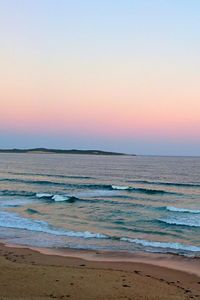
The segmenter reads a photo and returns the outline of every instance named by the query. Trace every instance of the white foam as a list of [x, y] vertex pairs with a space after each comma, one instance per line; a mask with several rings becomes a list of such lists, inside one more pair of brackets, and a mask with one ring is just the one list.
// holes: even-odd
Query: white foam
[[163, 222], [170, 225], [179, 225], [193, 227], [200, 227], [200, 218], [194, 218], [194, 216], [191, 218], [184, 218], [186, 217], [178, 218], [173, 218], [163, 219], [159, 219], [159, 221]]
[[55, 195], [52, 197], [52, 201], [53, 200], [56, 202], [60, 202], [67, 201], [71, 199], [71, 197], [64, 196], [60, 195]]
[[172, 206], [167, 206], [166, 209], [173, 212], [180, 212], [187, 213], [200, 214], [200, 210], [189, 209], [185, 208], [180, 208]]
[[79, 232], [69, 231], [67, 232], [67, 236], [72, 237], [76, 237], [88, 239], [89, 238], [95, 238], [100, 239], [104, 238], [102, 239], [108, 238], [108, 236], [98, 233], [92, 233], [88, 231], [83, 232]]
[[87, 239], [92, 238], [101, 239], [105, 239], [109, 237], [105, 235], [100, 233], [94, 233], [87, 231], [84, 232], [68, 231], [62, 229], [56, 228], [51, 227], [48, 223], [44, 221], [31, 219], [23, 217], [16, 213], [7, 212], [3, 211], [4, 212], [0, 212], [0, 227], [22, 229], [33, 231], [46, 233], [54, 235], [71, 237], [75, 237]]
[[56, 202], [60, 202], [67, 201], [71, 199], [71, 196], [58, 195], [57, 193], [56, 195], [45, 193], [37, 193], [36, 196], [38, 198], [49, 198], [54, 201]]
[[147, 247], [163, 248], [168, 249], [180, 250], [187, 251], [196, 252], [200, 252], [200, 247], [190, 245], [180, 244], [182, 243], [159, 242], [146, 240], [140, 239], [122, 238], [121, 237], [121, 241], [123, 241], [138, 244]]
[[128, 186], [120, 186], [112, 185], [112, 189], [119, 190], [127, 190], [131, 188]]
[[38, 193], [37, 192], [36, 197], [41, 198], [52, 198], [53, 195], [52, 194], [44, 193]]

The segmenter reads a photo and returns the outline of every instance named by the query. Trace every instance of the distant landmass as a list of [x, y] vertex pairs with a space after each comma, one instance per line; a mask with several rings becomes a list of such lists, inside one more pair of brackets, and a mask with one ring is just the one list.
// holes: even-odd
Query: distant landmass
[[0, 153], [30, 153], [55, 154], [78, 154], [97, 155], [127, 155], [129, 154], [115, 152], [111, 152], [98, 150], [81, 150], [75, 149], [67, 150], [57, 149], [39, 148], [34, 148], [32, 149], [0, 149]]

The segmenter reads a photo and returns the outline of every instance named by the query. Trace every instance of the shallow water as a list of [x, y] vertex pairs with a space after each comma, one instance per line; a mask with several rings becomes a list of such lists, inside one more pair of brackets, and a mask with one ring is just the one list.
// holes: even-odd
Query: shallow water
[[68, 247], [89, 249], [139, 251], [162, 252], [176, 253], [181, 255], [200, 256], [200, 158], [189, 157], [105, 156], [40, 154], [0, 154], [0, 237], [8, 242], [43, 247], [55, 247], [59, 248]]

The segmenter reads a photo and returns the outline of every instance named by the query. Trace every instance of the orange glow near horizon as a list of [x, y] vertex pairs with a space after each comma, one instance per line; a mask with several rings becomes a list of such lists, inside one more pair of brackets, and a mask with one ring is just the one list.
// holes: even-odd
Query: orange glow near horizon
[[9, 90], [9, 85], [2, 86], [1, 93], [1, 117], [0, 121], [1, 127], [10, 130], [20, 130], [24, 131], [54, 133], [69, 131], [76, 133], [80, 132], [84, 133], [120, 137], [141, 136], [145, 137], [156, 136], [160, 137], [165, 136], [176, 138], [194, 138], [198, 136], [200, 131], [200, 102], [198, 96], [200, 94], [199, 87], [195, 86], [192, 91], [191, 84], [182, 87], [176, 86], [173, 81], [164, 84], [159, 78], [151, 79], [150, 84], [147, 80], [143, 89], [139, 80], [130, 80], [126, 82], [120, 78], [108, 80], [101, 80], [99, 84], [90, 78], [84, 78], [77, 74], [71, 80], [69, 85], [66, 85], [67, 80], [60, 80], [59, 85], [56, 84], [55, 78], [51, 81], [40, 82], [35, 79], [31, 82], [27, 81], [16, 84], [14, 81], [10, 83], [12, 87]]

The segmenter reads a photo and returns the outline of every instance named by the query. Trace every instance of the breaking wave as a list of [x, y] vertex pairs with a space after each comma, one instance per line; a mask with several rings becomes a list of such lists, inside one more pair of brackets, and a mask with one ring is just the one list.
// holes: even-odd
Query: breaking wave
[[50, 197], [50, 200], [53, 196], [53, 194], [43, 193], [36, 193], [36, 197], [38, 198], [49, 199]]
[[117, 190], [127, 190], [132, 189], [128, 186], [120, 186], [112, 185], [112, 187], [111, 185], [112, 189]]
[[[95, 190], [95, 194], [97, 194], [97, 196], [112, 196], [112, 194], [122, 192], [136, 193], [152, 195], [181, 195], [180, 193], [165, 191], [166, 190], [152, 189], [140, 188], [125, 186], [112, 185], [83, 184], [66, 184], [57, 182], [57, 183], [46, 181], [29, 181], [33, 184], [41, 184], [50, 185], [50, 186], [55, 184], [66, 188], [66, 189], [70, 188], [71, 189], [87, 190], [84, 194], [90, 194], [90, 192], [92, 196], [94, 190]], [[41, 192], [36, 193], [32, 192], [15, 190], [0, 190], [0, 195], [7, 196], [19, 196], [32, 197], [36, 196], [38, 198], [52, 198], [54, 195], [50, 193], [39, 193]]]
[[46, 199], [51, 200], [55, 202], [66, 202], [64, 201], [73, 202], [76, 200], [80, 200], [79, 199], [73, 196], [68, 196], [56, 194], [55, 195], [46, 193], [37, 193], [36, 196], [37, 198], [42, 199]]
[[121, 241], [123, 241], [138, 244], [147, 247], [161, 248], [168, 249], [179, 250], [196, 252], [200, 252], [200, 247], [190, 245], [180, 244], [182, 243], [164, 242], [159, 242], [146, 240], [140, 239], [122, 238], [121, 237]]
[[141, 184], [147, 184], [156, 185], [167, 186], [184, 187], [200, 187], [200, 184], [198, 183], [186, 183], [170, 182], [156, 181], [140, 180], [133, 180], [129, 181], [129, 182]]
[[[192, 252], [200, 252], [200, 247], [197, 246], [184, 244], [176, 242], [164, 242], [154, 241], [142, 239], [123, 237], [111, 236], [101, 233], [96, 233], [88, 231], [79, 231], [67, 230], [60, 228], [55, 227], [46, 222], [41, 220], [37, 220], [20, 216], [19, 214], [12, 212], [0, 211], [0, 227], [25, 230], [44, 233], [52, 235], [67, 237], [87, 239], [109, 239], [124, 242], [131, 243], [143, 246], [148, 251], [156, 252], [160, 252], [165, 251], [165, 252], [176, 251], [180, 251], [177, 253], [181, 254], [180, 250], [181, 251]], [[26, 213], [32, 214], [36, 214], [40, 212], [29, 208]]]
[[13, 213], [2, 211], [4, 212], [0, 212], [0, 227], [12, 228], [19, 229], [29, 230], [32, 231], [41, 232], [54, 235], [71, 237], [75, 237], [87, 239], [89, 238], [104, 239], [109, 238], [105, 235], [100, 233], [94, 233], [87, 231], [84, 232], [68, 231], [50, 226], [48, 223], [44, 221], [31, 219], [23, 217], [15, 213]]
[[114, 190], [126, 190], [132, 192], [142, 193], [147, 194], [179, 194], [175, 192], [164, 191], [166, 190], [152, 189], [142, 188], [138, 188], [127, 186], [121, 186], [111, 185], [111, 188]]
[[190, 209], [184, 208], [180, 208], [172, 206], [168, 206], [165, 208], [169, 211], [174, 212], [189, 213], [196, 214], [200, 214], [200, 210]]
[[176, 225], [192, 227], [200, 227], [200, 218], [196, 219], [197, 218], [171, 218], [167, 219], [159, 219], [159, 221], [164, 223], [167, 224], [172, 225]]

